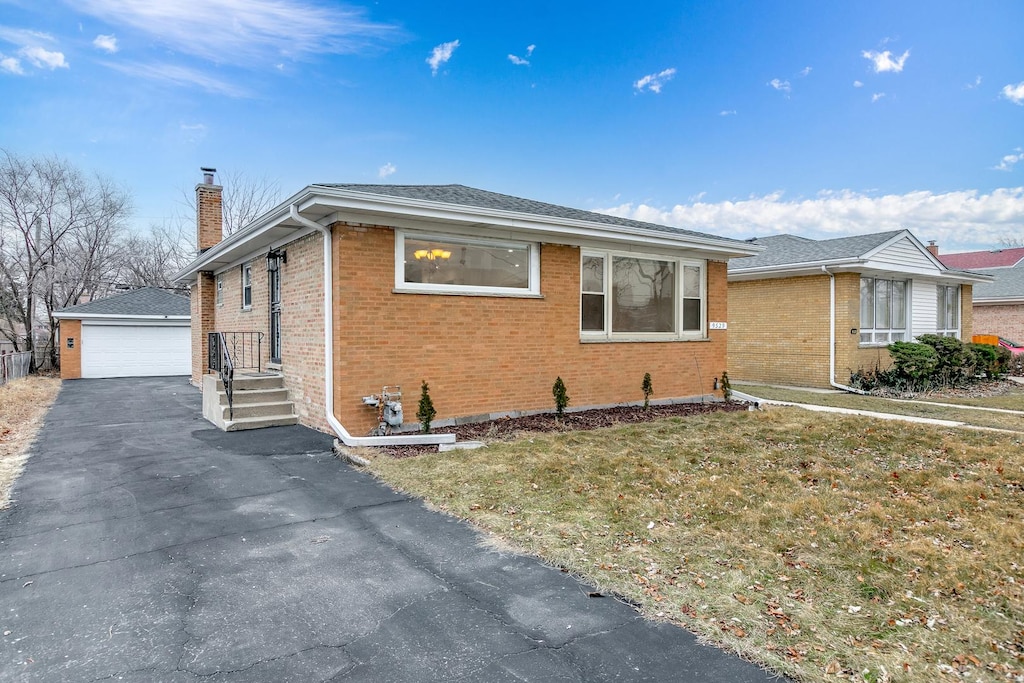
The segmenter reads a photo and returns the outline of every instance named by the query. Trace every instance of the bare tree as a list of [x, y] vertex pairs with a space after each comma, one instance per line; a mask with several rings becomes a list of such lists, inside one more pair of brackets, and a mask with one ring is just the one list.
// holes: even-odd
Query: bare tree
[[152, 286], [167, 289], [174, 289], [175, 285], [171, 279], [173, 275], [183, 269], [194, 256], [192, 231], [179, 221], [170, 220], [161, 225], [152, 225], [148, 234], [131, 234], [122, 243], [117, 279], [119, 285], [131, 287]]
[[[228, 171], [218, 173], [218, 180], [223, 189], [222, 197], [223, 231], [225, 237], [241, 229], [280, 202], [282, 193], [279, 182], [265, 176], [253, 177], [243, 172]], [[183, 203], [187, 208], [186, 214], [194, 218], [196, 210], [194, 192], [182, 189]]]
[[1017, 237], [1004, 236], [1004, 237], [1000, 239], [1000, 246], [1007, 249], [1024, 247], [1024, 239]]
[[56, 326], [52, 312], [79, 301], [84, 293], [93, 293], [113, 273], [118, 242], [131, 208], [129, 194], [101, 177], [89, 178], [65, 160], [54, 157], [23, 158], [0, 149], [0, 335], [12, 342], [16, 350], [35, 351], [42, 344], [54, 366], [58, 360], [54, 340]]

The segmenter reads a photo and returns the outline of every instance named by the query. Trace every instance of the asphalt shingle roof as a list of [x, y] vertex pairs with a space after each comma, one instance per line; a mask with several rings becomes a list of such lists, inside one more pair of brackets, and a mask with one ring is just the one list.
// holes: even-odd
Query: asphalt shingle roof
[[997, 298], [1024, 297], [1024, 264], [1010, 268], [986, 269], [985, 274], [994, 276], [994, 281], [987, 283], [978, 283], [974, 285], [973, 295], [975, 299]]
[[730, 271], [742, 269], [789, 265], [860, 257], [904, 231], [893, 231], [824, 240], [814, 240], [788, 234], [755, 239], [752, 243], [766, 247], [765, 251], [755, 256], [731, 259], [728, 265]]
[[190, 302], [188, 298], [153, 287], [144, 287], [132, 291], [62, 309], [59, 313], [121, 316], [156, 315], [179, 316], [190, 316]]
[[396, 197], [520, 213], [657, 231], [738, 243], [743, 241], [694, 231], [608, 215], [488, 191], [457, 184], [445, 185], [331, 184], [318, 184], [318, 186]]
[[940, 255], [939, 260], [949, 268], [964, 269], [981, 269], [1011, 267], [1015, 266], [1024, 261], [1024, 248], [1008, 248], [993, 250], [957, 253]]

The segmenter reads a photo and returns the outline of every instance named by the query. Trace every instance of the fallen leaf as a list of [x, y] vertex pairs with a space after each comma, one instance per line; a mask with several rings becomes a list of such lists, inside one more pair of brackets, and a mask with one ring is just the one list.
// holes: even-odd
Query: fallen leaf
[[841, 665], [838, 660], [833, 660], [825, 667], [824, 672], [827, 675], [834, 675], [840, 673], [842, 669]]
[[751, 599], [740, 593], [735, 593], [733, 597], [742, 604], [747, 605], [751, 604]]

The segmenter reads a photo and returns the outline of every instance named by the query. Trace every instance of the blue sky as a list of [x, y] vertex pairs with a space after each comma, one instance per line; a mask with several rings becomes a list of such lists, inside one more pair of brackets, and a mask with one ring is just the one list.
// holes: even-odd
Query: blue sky
[[543, 2], [343, 3], [308, 0], [0, 0], [0, 146], [19, 154], [57, 154], [128, 187], [136, 198], [136, 227], [169, 220], [198, 179], [200, 165], [276, 180], [286, 195], [314, 182], [455, 183], [740, 238], [786, 232], [821, 238], [907, 227], [923, 240], [937, 239], [944, 252], [995, 247], [1002, 238], [1024, 238], [1024, 2], [1002, 2]]

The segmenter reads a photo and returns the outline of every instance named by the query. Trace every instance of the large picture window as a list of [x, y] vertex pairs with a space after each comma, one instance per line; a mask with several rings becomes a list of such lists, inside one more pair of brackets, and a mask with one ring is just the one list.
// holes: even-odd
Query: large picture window
[[959, 303], [960, 295], [959, 286], [950, 286], [938, 285], [937, 290], [937, 315], [936, 334], [951, 337], [959, 337]]
[[909, 288], [906, 281], [862, 277], [860, 281], [860, 342], [864, 344], [886, 344], [896, 341], [903, 341], [907, 339], [907, 297]]
[[704, 263], [699, 261], [645, 257], [607, 252], [584, 251], [581, 261], [581, 337], [588, 339], [663, 339], [681, 337], [701, 337], [704, 331]]
[[449, 236], [438, 236], [398, 232], [397, 237], [397, 249], [396, 288], [415, 291], [447, 293], [528, 295], [539, 294], [539, 273], [538, 250], [535, 244]]

